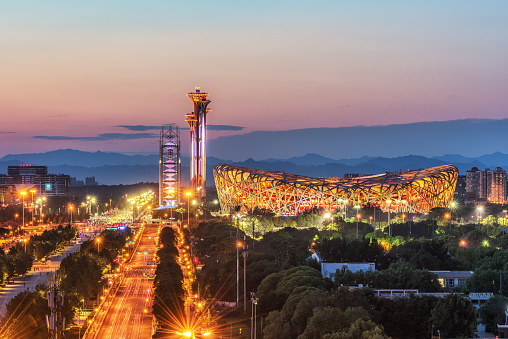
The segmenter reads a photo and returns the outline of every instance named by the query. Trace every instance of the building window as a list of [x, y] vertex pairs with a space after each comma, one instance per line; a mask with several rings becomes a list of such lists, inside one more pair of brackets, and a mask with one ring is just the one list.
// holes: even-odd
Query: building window
[[449, 288], [451, 288], [455, 286], [455, 279], [451, 278], [446, 278], [445, 281], [445, 286]]

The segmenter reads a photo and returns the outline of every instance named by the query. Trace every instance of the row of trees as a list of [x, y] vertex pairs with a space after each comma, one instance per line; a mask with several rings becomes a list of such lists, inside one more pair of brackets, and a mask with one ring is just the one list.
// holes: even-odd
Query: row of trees
[[442, 337], [473, 337], [476, 329], [476, 311], [471, 302], [458, 295], [453, 294], [443, 298], [425, 296], [396, 299], [375, 298], [373, 291], [365, 288], [352, 290], [345, 288], [335, 289], [330, 280], [322, 279], [319, 272], [309, 267], [302, 266], [271, 274], [262, 281], [257, 290], [259, 306], [264, 314], [269, 313], [266, 319], [268, 324], [263, 332], [265, 338], [382, 338], [428, 338], [433, 328], [440, 330]]
[[11, 280], [14, 276], [19, 275], [23, 275], [31, 269], [32, 265], [32, 260], [31, 256], [24, 252], [20, 252], [12, 248], [7, 254], [3, 251], [0, 251], [0, 284], [4, 285], [6, 283]]
[[[100, 236], [100, 242], [90, 240], [83, 243], [79, 251], [70, 254], [62, 260], [56, 277], [61, 291], [65, 293], [64, 303], [61, 312], [66, 319], [68, 326], [72, 321], [76, 310], [82, 306], [83, 302], [87, 304], [98, 294], [104, 283], [104, 274], [113, 270], [116, 264], [115, 260], [119, 251], [130, 237], [130, 229], [122, 231], [105, 231]], [[34, 291], [25, 291], [16, 296], [8, 303], [6, 315], [1, 323], [0, 338], [47, 338], [46, 316], [50, 312], [47, 299], [47, 286], [41, 284], [36, 287]], [[50, 237], [52, 236], [63, 239], [71, 234], [74, 230], [70, 228], [62, 228], [57, 231], [47, 233], [36, 241], [49, 242], [55, 244], [59, 243]], [[74, 336], [70, 333], [66, 333], [66, 337], [70, 338]], [[30, 257], [26, 252], [20, 252], [22, 254]]]
[[167, 336], [168, 333], [173, 333], [177, 330], [181, 330], [186, 325], [184, 308], [185, 292], [182, 285], [183, 279], [183, 274], [179, 262], [179, 253], [177, 248], [178, 240], [175, 232], [171, 227], [166, 227], [161, 230], [159, 237], [159, 243], [162, 247], [157, 251], [157, 255], [160, 261], [156, 268], [154, 280], [154, 301], [152, 314], [154, 315], [160, 325], [160, 327], [152, 338], [161, 338]]
[[[31, 236], [29, 240], [27, 245], [27, 249], [28, 253], [32, 254], [35, 260], [40, 260], [45, 257], [62, 249], [66, 243], [77, 236], [77, 230], [69, 225], [63, 227], [61, 225], [56, 228], [51, 230], [45, 230], [41, 235], [37, 235]], [[21, 244], [17, 245], [21, 247]]]

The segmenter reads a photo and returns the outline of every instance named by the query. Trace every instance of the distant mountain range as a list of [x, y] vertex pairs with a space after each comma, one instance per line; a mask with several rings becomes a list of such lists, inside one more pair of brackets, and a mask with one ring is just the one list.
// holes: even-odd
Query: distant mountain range
[[[207, 157], [207, 179], [210, 186], [213, 182], [213, 167], [220, 163], [224, 163], [263, 170], [279, 171], [315, 177], [321, 177], [342, 176], [346, 173], [373, 174], [386, 172], [401, 171], [452, 164], [458, 167], [461, 174], [465, 174], [467, 170], [475, 166], [481, 169], [501, 167], [508, 171], [508, 154], [496, 152], [478, 157], [466, 157], [455, 154], [449, 154], [437, 157], [428, 157], [412, 155], [391, 158], [383, 157], [365, 157], [345, 159], [334, 159], [314, 153], [283, 159], [270, 158], [258, 161], [251, 159], [239, 162], [211, 157]], [[63, 173], [81, 179], [94, 176], [100, 184], [130, 184], [142, 182], [158, 182], [158, 162], [159, 158], [158, 154], [144, 156], [102, 152], [88, 152], [66, 149], [43, 153], [8, 155], [0, 159], [0, 173], [6, 173], [8, 165], [16, 165], [23, 163], [48, 166], [49, 172], [57, 174]], [[182, 178], [184, 186], [189, 184], [189, 157], [182, 156]]]
[[[316, 153], [332, 159], [357, 158], [362, 156], [394, 158], [403, 155], [414, 154], [430, 157], [439, 156], [443, 154], [479, 155], [496, 152], [504, 152], [508, 143], [508, 119], [495, 120], [487, 119], [465, 119], [459, 120], [432, 122], [425, 122], [380, 126], [368, 126], [317, 128], [281, 131], [259, 131], [236, 135], [220, 137], [209, 141], [207, 147], [207, 153], [216, 157], [236, 161], [252, 158], [258, 160], [270, 158], [276, 159], [298, 157], [311, 153]], [[460, 163], [470, 162], [465, 159], [457, 158], [453, 160]], [[360, 163], [347, 163], [352, 166]], [[318, 112], [315, 118], [319, 118]]]

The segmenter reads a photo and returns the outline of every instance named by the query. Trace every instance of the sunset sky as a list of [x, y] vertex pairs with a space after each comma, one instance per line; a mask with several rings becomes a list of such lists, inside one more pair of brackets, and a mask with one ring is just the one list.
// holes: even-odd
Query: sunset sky
[[[468, 118], [508, 119], [508, 1], [447, 1], [294, 1], [197, 1], [139, 0], [95, 1], [18, 0], [2, 2], [0, 8], [0, 155], [41, 152], [62, 148], [156, 154], [158, 126], [171, 123], [187, 128], [184, 115], [193, 109], [187, 94], [197, 85], [210, 94], [212, 112], [207, 117], [212, 126], [211, 137], [250, 132], [322, 127], [395, 124], [424, 121], [438, 121]], [[187, 130], [182, 132], [182, 140], [188, 142]]]

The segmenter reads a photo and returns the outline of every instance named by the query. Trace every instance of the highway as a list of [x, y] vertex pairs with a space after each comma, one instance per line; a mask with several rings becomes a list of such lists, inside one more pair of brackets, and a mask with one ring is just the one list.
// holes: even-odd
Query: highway
[[106, 314], [103, 322], [95, 338], [108, 339], [135, 339], [150, 338], [152, 334], [152, 316], [151, 312], [152, 296], [152, 285], [153, 279], [146, 277], [147, 273], [154, 272], [155, 265], [147, 265], [147, 261], [152, 261], [157, 249], [155, 242], [157, 235], [158, 225], [147, 225], [143, 229], [137, 250], [135, 249], [131, 261], [123, 265], [123, 271], [125, 276], [115, 296], [112, 300], [110, 305], [106, 305]]

